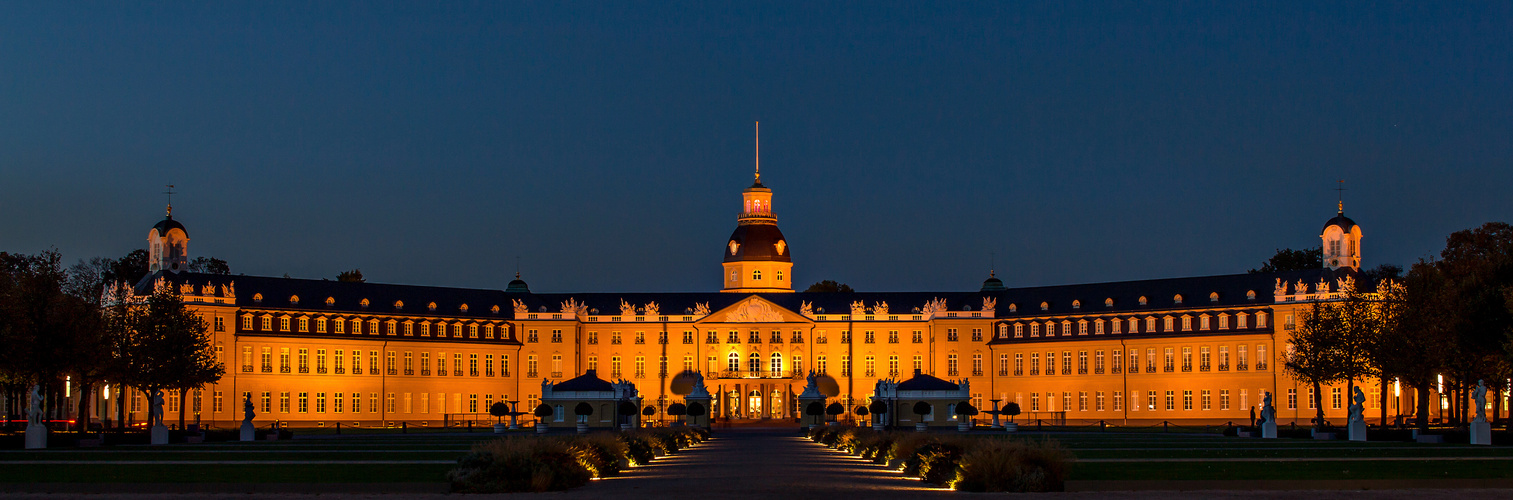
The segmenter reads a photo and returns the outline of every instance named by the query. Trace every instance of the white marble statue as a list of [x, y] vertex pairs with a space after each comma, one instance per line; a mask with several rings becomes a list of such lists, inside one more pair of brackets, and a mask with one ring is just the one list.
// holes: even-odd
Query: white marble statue
[[1353, 394], [1351, 398], [1352, 403], [1349, 407], [1349, 411], [1348, 422], [1352, 424], [1360, 422], [1364, 423], [1364, 403], [1366, 399], [1360, 387], [1356, 386]]
[[1476, 388], [1472, 394], [1472, 398], [1475, 402], [1476, 414], [1473, 421], [1478, 423], [1487, 422], [1487, 419], [1485, 411], [1487, 404], [1486, 396], [1487, 390], [1484, 380], [1479, 380]]
[[1275, 421], [1275, 409], [1273, 405], [1273, 398], [1271, 392], [1265, 392], [1264, 395], [1260, 419], [1257, 423], [1262, 424]]
[[149, 426], [162, 425], [164, 420], [163, 403], [164, 403], [162, 390], [155, 390], [149, 401]]
[[42, 408], [44, 395], [42, 395], [40, 385], [35, 385], [31, 388], [30, 395], [30, 401], [28, 409], [28, 425], [41, 425], [43, 418], [43, 410]]

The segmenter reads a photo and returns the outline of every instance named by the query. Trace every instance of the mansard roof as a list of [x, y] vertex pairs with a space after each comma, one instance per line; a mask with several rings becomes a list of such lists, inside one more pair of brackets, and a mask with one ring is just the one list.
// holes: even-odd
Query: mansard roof
[[584, 374], [568, 380], [553, 385], [553, 391], [577, 391], [581, 392], [598, 391], [614, 391], [614, 387], [612, 383], [597, 377], [596, 369], [588, 369]]
[[[402, 314], [424, 316], [468, 317], [484, 319], [510, 319], [510, 302], [502, 291], [495, 290], [346, 282], [322, 280], [194, 273], [172, 273], [160, 272], [149, 277], [137, 286], [137, 294], [150, 293], [155, 280], [159, 277], [176, 286], [187, 283], [197, 288], [209, 284], [217, 287], [235, 285], [235, 304], [244, 308], [269, 309], [290, 309], [357, 314]], [[299, 297], [298, 304], [291, 303], [290, 297]], [[395, 302], [402, 302], [403, 308], [396, 309]], [[437, 307], [433, 312], [428, 306], [434, 302]], [[491, 312], [494, 306], [499, 306], [499, 313]], [[331, 306], [326, 304], [327, 297], [333, 299]], [[259, 294], [263, 299], [259, 302], [254, 299]], [[461, 309], [464, 304], [468, 306], [467, 312]], [[366, 298], [368, 305], [363, 307], [362, 302]]]
[[896, 389], [899, 391], [953, 391], [960, 390], [960, 385], [921, 372], [920, 370], [916, 369], [912, 377], [908, 380], [899, 383]]
[[[174, 285], [235, 285], [235, 304], [247, 308], [315, 310], [360, 314], [403, 314], [504, 319], [513, 318], [513, 300], [520, 300], [530, 312], [561, 312], [562, 303], [573, 299], [598, 315], [620, 315], [622, 300], [636, 307], [638, 316], [646, 305], [656, 301], [661, 316], [685, 315], [702, 304], [716, 312], [755, 294], [785, 309], [799, 313], [807, 302], [815, 314], [850, 314], [853, 302], [861, 302], [870, 309], [887, 302], [889, 315], [908, 315], [937, 299], [944, 300], [947, 311], [981, 311], [986, 299], [996, 300], [995, 317], [1004, 318], [1139, 312], [1202, 307], [1255, 307], [1272, 304], [1275, 281], [1316, 283], [1359, 274], [1349, 267], [1336, 270], [1321, 269], [1279, 273], [1241, 274], [1084, 284], [1013, 288], [1000, 291], [797, 293], [744, 294], [715, 292], [557, 293], [509, 293], [499, 290], [365, 283], [236, 275], [158, 272], [137, 285], [138, 293], [148, 293], [159, 276]], [[298, 305], [289, 301], [294, 295], [300, 298]], [[1174, 302], [1177, 295], [1184, 297], [1181, 305]], [[432, 302], [438, 305], [434, 312], [427, 307]], [[396, 310], [395, 302], [403, 302], [403, 309]], [[1145, 305], [1138, 303], [1141, 297], [1148, 299]], [[328, 307], [325, 302], [328, 297], [334, 300]], [[1215, 292], [1218, 300], [1209, 300]]]

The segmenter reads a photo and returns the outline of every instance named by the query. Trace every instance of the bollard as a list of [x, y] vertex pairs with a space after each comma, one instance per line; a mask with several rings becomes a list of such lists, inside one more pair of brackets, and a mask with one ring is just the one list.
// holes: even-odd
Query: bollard
[[1105, 421], [1101, 420], [1099, 422], [1100, 428], [1100, 432], [1106, 432], [1106, 425]]
[[1162, 432], [1168, 432], [1169, 434], [1169, 421], [1163, 421], [1163, 427], [1164, 431]]
[[467, 432], [471, 434], [473, 427], [473, 423], [471, 420], [467, 422]]
[[402, 434], [407, 434], [407, 422], [401, 422], [401, 428]]
[[336, 426], [336, 434], [339, 435], [341, 434], [341, 423], [337, 421]]

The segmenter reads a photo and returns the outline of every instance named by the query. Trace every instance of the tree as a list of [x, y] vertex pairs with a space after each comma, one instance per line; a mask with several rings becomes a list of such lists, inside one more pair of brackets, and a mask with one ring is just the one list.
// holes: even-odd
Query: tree
[[552, 407], [544, 403], [537, 406], [533, 411], [533, 415], [537, 417], [538, 419], [543, 420], [550, 417], [555, 413]]
[[1324, 405], [1322, 401], [1322, 385], [1338, 382], [1347, 379], [1348, 351], [1343, 322], [1338, 308], [1330, 304], [1314, 302], [1311, 310], [1305, 311], [1289, 345], [1284, 366], [1295, 378], [1312, 386], [1316, 411], [1314, 430], [1321, 429], [1324, 424]]
[[189, 262], [188, 268], [190, 272], [220, 275], [227, 275], [231, 274], [227, 261], [212, 257], [205, 257], [201, 256], [194, 259]]
[[593, 406], [586, 402], [579, 402], [574, 408], [574, 413], [577, 417], [578, 422], [582, 423], [587, 422], [587, 417], [593, 414]]
[[955, 414], [959, 417], [958, 420], [964, 422], [969, 418], [978, 414], [979, 414], [979, 410], [966, 401], [955, 404], [954, 410]]
[[340, 282], [364, 283], [365, 279], [360, 269], [355, 269], [348, 271], [344, 271], [338, 274], [337, 279]]
[[821, 401], [812, 401], [806, 406], [804, 411], [805, 415], [814, 416], [821, 416], [824, 412], [824, 403]]
[[825, 412], [832, 420], [845, 412], [845, 407], [839, 403], [832, 403], [826, 407]]
[[927, 402], [923, 401], [919, 401], [914, 404], [912, 408], [913, 413], [919, 416], [919, 421], [923, 423], [923, 417], [931, 413], [932, 409], [931, 405]]
[[1456, 422], [1464, 421], [1469, 401], [1467, 389], [1479, 379], [1491, 380], [1495, 387], [1503, 385], [1510, 363], [1506, 346], [1513, 338], [1513, 311], [1507, 307], [1507, 293], [1513, 289], [1513, 225], [1494, 221], [1473, 229], [1458, 231], [1449, 236], [1437, 266], [1442, 272], [1453, 300], [1439, 303], [1455, 344], [1455, 352], [1446, 359], [1446, 370], [1453, 381], [1451, 409]]
[[813, 284], [805, 290], [805, 293], [812, 293], [816, 292], [823, 293], [851, 293], [855, 291], [852, 288], [845, 284], [830, 280], [824, 280]]
[[687, 415], [695, 417], [702, 416], [707, 412], [703, 404], [696, 402], [694, 402], [687, 405]]
[[[217, 381], [224, 373], [224, 367], [215, 361], [207, 324], [203, 319], [185, 307], [175, 287], [163, 286], [147, 297], [143, 309], [131, 329], [131, 337], [127, 344], [126, 369], [124, 375], [127, 381], [150, 396], [158, 390], [180, 390], [181, 402], [186, 391]], [[181, 429], [186, 412], [180, 411]]]
[[121, 281], [133, 286], [141, 281], [148, 273], [149, 265], [149, 253], [144, 249], [137, 249], [114, 261], [107, 281]]
[[509, 415], [509, 407], [503, 402], [497, 402], [489, 407], [489, 414], [496, 417], [496, 423], [500, 422], [503, 416]]
[[1011, 401], [1003, 406], [1001, 413], [1010, 416], [1010, 421], [1012, 422], [1014, 416], [1021, 414], [1021, 409], [1018, 403]]
[[1373, 354], [1376, 350], [1381, 330], [1377, 308], [1377, 304], [1366, 296], [1352, 277], [1347, 276], [1342, 281], [1345, 300], [1333, 305], [1337, 312], [1341, 327], [1340, 338], [1342, 342], [1341, 363], [1342, 374], [1347, 382], [1346, 394], [1354, 394], [1355, 380], [1380, 375], [1377, 365], [1372, 362]]
[[1373, 286], [1380, 282], [1388, 280], [1401, 280], [1404, 271], [1403, 267], [1393, 264], [1388, 264], [1384, 263], [1375, 267], [1361, 272], [1363, 284]]
[[1248, 273], [1271, 273], [1318, 269], [1323, 268], [1322, 253], [1322, 247], [1301, 250], [1285, 249], [1280, 249], [1258, 269], [1251, 269]]
[[870, 413], [867, 406], [857, 406], [853, 411], [854, 414], [860, 417], [865, 417]]

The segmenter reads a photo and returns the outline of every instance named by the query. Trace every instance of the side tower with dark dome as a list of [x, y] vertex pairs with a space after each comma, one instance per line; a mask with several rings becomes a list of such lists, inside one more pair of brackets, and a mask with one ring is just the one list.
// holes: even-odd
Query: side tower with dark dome
[[772, 190], [761, 184], [758, 158], [754, 184], [742, 191], [743, 209], [738, 218], [738, 226], [725, 244], [723, 263], [723, 292], [740, 293], [762, 293], [793, 292], [792, 262], [788, 245], [777, 225], [777, 220], [772, 208]]
[[1349, 268], [1359, 271], [1361, 267], [1361, 251], [1360, 244], [1362, 236], [1361, 228], [1354, 221], [1343, 214], [1343, 202], [1340, 201], [1338, 215], [1328, 221], [1321, 232], [1322, 254], [1323, 265], [1326, 269], [1335, 270], [1342, 268]]
[[150, 229], [148, 237], [149, 248], [148, 273], [164, 270], [176, 273], [188, 270], [187, 245], [189, 240], [185, 226], [172, 218], [172, 207], [168, 204], [166, 217]]

